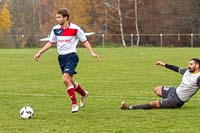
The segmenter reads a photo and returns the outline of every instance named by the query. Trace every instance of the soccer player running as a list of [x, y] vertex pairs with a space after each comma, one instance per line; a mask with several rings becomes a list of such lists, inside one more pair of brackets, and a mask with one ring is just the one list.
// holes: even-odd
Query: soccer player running
[[122, 102], [120, 108], [123, 110], [130, 110], [143, 109], [162, 108], [179, 108], [183, 106], [185, 102], [189, 101], [192, 96], [199, 90], [200, 86], [200, 60], [196, 58], [194, 58], [189, 61], [188, 68], [185, 68], [183, 69], [173, 65], [167, 64], [161, 61], [157, 61], [156, 64], [157, 65], [162, 66], [169, 69], [179, 73], [183, 75], [182, 81], [180, 85], [177, 88], [168, 86], [159, 86], [154, 89], [154, 92], [159, 96], [163, 98], [163, 99], [150, 102], [146, 104], [132, 106], [128, 106], [125, 102]]
[[69, 22], [69, 14], [68, 9], [64, 8], [62, 8], [57, 10], [56, 15], [56, 20], [58, 24], [54, 26], [51, 32], [49, 40], [34, 56], [34, 60], [37, 62], [42, 53], [49, 49], [53, 44], [57, 44], [58, 60], [62, 74], [62, 78], [65, 85], [67, 89], [67, 91], [71, 99], [72, 107], [72, 113], [77, 112], [78, 112], [79, 108], [77, 104], [77, 102], [75, 92], [79, 93], [82, 96], [80, 102], [80, 107], [84, 107], [86, 102], [86, 98], [88, 94], [88, 92], [83, 89], [80, 84], [76, 82], [73, 78], [73, 74], [77, 74], [76, 73], [75, 69], [78, 63], [79, 59], [76, 48], [79, 41], [80, 40], [87, 49], [91, 55], [92, 56], [98, 60], [100, 58], [99, 57], [93, 50], [85, 35], [83, 30], [78, 26], [74, 24]]

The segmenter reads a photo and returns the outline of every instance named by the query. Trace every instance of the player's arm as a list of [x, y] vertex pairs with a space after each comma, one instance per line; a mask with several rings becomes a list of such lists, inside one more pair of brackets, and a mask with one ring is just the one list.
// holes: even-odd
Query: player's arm
[[87, 49], [90, 54], [95, 58], [98, 60], [99, 60], [99, 56], [94, 52], [89, 42], [87, 41], [86, 40], [83, 44]]
[[51, 46], [52, 48], [52, 43], [51, 42], [47, 42], [34, 56], [34, 60], [37, 61], [38, 61], [38, 60], [42, 53], [43, 53], [49, 49]]
[[98, 60], [99, 60], [99, 56], [94, 52], [90, 44], [85, 35], [84, 31], [79, 27], [78, 26], [77, 36], [79, 39], [87, 49], [88, 51], [92, 56]]
[[173, 65], [167, 64], [161, 61], [157, 61], [156, 64], [157, 65], [167, 68], [176, 72], [179, 72], [179, 67]]
[[180, 72], [178, 73], [184, 74], [187, 69], [181, 69], [177, 66], [169, 64], [167, 64], [161, 61], [157, 61], [156, 64], [157, 65], [162, 66], [171, 70], [175, 71], [176, 72]]

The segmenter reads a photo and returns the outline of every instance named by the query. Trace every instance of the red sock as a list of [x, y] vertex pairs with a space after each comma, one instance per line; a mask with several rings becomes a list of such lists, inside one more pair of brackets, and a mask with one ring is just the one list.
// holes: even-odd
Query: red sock
[[69, 87], [67, 91], [71, 99], [72, 104], [77, 104], [76, 96], [75, 95], [75, 91], [74, 87]]
[[80, 84], [77, 83], [76, 86], [75, 91], [81, 95], [82, 96], [86, 96], [86, 93], [85, 92], [80, 85]]

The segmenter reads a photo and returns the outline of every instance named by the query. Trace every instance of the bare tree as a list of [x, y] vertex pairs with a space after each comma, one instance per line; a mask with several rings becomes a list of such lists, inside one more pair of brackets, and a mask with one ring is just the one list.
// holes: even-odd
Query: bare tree
[[[105, 1], [109, 2], [110, 4], [107, 15], [108, 31], [108, 40], [112, 43], [121, 43], [125, 46], [128, 46], [132, 40], [126, 35], [135, 34], [137, 38], [137, 46], [141, 45], [141, 42], [145, 44], [152, 44], [156, 45], [160, 43], [158, 38], [149, 36], [141, 38], [141, 33], [145, 34], [164, 33], [162, 34], [171, 33], [189, 33], [198, 34], [200, 31], [200, 12], [199, 14], [200, 4], [199, 0], [169, 0], [165, 1], [159, 0], [106, 0], [102, 1], [96, 0], [57, 0], [11, 0], [8, 2], [12, 25], [10, 32], [4, 35], [8, 38], [6, 42], [12, 43], [13, 46], [18, 47], [28, 47], [37, 46], [39, 38], [48, 35], [52, 27], [55, 23], [55, 13], [57, 8], [62, 7], [67, 7], [71, 12], [70, 21], [79, 24], [85, 31], [94, 31], [99, 35], [105, 32]], [[174, 37], [166, 37], [163, 39], [163, 43], [168, 44], [174, 44], [174, 46], [187, 46], [190, 42], [190, 38], [182, 36], [180, 40]], [[100, 44], [102, 40], [101, 35], [93, 39], [96, 44]], [[198, 36], [194, 36], [194, 43], [199, 45], [200, 40]], [[0, 9], [3, 7], [0, 4]]]
[[140, 38], [140, 36], [138, 26], [138, 15], [137, 10], [138, 12], [137, 7], [137, 0], [135, 0], [135, 24], [136, 28], [137, 42], [137, 48], [139, 46]]
[[123, 24], [122, 16], [120, 6], [121, 5], [120, 0], [117, 0], [117, 8], [119, 16], [119, 22], [121, 35], [122, 43], [122, 44], [125, 48], [126, 45], [124, 37]]

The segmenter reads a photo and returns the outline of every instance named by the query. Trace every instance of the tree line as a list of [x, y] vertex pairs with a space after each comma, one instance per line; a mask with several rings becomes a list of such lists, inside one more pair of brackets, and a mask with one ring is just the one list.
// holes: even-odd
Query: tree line
[[[58, 8], [65, 7], [69, 9], [70, 13], [70, 21], [80, 26], [86, 32], [94, 31], [96, 35], [90, 39], [95, 46], [102, 42], [102, 34], [104, 34], [106, 43], [114, 43], [123, 46], [130, 46], [130, 34], [134, 35], [134, 46], [149, 44], [156, 45], [161, 41], [153, 36], [139, 36], [145, 34], [187, 34], [189, 33], [198, 34], [200, 30], [200, 0], [169, 0], [165, 1], [161, 0], [88, 0], [2, 0], [0, 4], [0, 47], [36, 47], [40, 46], [39, 39], [45, 37], [47, 37], [52, 27], [56, 24], [55, 17], [55, 13]], [[176, 46], [188, 46], [190, 43], [190, 39], [186, 36], [182, 36], [178, 38], [173, 36], [170, 36], [162, 39], [164, 44], [173, 44]], [[194, 39], [194, 43], [199, 47], [199, 38], [197, 35]]]

